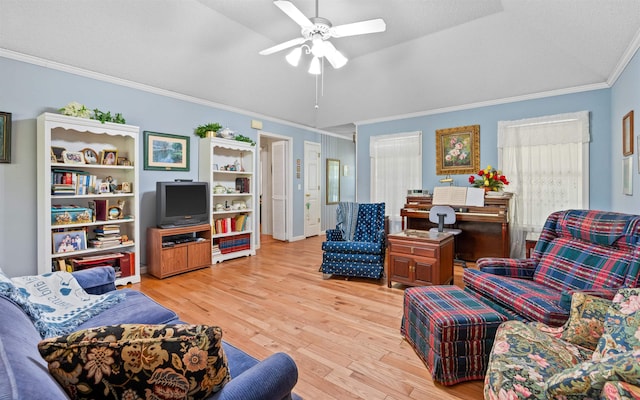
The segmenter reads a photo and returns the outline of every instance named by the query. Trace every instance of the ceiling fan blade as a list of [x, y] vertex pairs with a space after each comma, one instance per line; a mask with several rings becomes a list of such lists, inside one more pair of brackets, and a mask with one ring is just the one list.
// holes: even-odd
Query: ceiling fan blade
[[303, 43], [307, 40], [306, 39], [302, 37], [294, 39], [281, 43], [272, 47], [266, 49], [259, 52], [260, 55], [269, 55], [282, 50], [298, 45]]
[[289, 1], [277, 0], [273, 3], [279, 8], [299, 25], [302, 27], [309, 27], [313, 26], [313, 23], [294, 5]]
[[333, 68], [337, 69], [343, 67], [347, 63], [348, 59], [338, 51], [332, 43], [328, 41], [324, 41], [324, 55], [327, 60], [332, 66]]
[[341, 25], [330, 28], [331, 36], [337, 38], [365, 34], [373, 33], [382, 32], [386, 30], [386, 25], [383, 19], [376, 19]]

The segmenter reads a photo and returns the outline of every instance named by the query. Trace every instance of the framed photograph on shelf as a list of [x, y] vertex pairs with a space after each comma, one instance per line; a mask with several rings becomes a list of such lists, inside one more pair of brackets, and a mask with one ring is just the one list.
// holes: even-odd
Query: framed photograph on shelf
[[189, 171], [189, 163], [190, 137], [183, 136], [146, 131], [144, 131], [144, 170]]
[[459, 174], [469, 174], [478, 172], [480, 168], [480, 125], [465, 126], [436, 130], [436, 175]]
[[52, 161], [53, 163], [53, 159], [55, 156], [55, 162], [62, 163], [64, 162], [63, 156], [63, 152], [67, 150], [66, 149], [62, 147], [55, 146], [51, 146]]
[[86, 231], [82, 230], [77, 230], [73, 231], [52, 232], [53, 253], [60, 253], [78, 251], [87, 249]]
[[99, 159], [97, 154], [96, 151], [90, 148], [86, 148], [82, 150], [82, 153], [87, 164], [98, 164]]
[[85, 164], [85, 160], [82, 152], [67, 151], [63, 151], [62, 153], [63, 161], [64, 163], [69, 164]]
[[12, 124], [11, 119], [12, 114], [7, 112], [0, 112], [0, 163], [11, 163], [11, 128]]
[[623, 158], [623, 172], [622, 177], [623, 175], [623, 194], [629, 196], [633, 195], [633, 172], [632, 157]]
[[633, 155], [634, 149], [634, 111], [632, 110], [623, 117], [622, 137], [623, 149], [623, 156], [628, 156]]
[[117, 154], [118, 154], [117, 150], [113, 149], [114, 150], [105, 150], [101, 151], [101, 155], [100, 162], [103, 165], [117, 165]]

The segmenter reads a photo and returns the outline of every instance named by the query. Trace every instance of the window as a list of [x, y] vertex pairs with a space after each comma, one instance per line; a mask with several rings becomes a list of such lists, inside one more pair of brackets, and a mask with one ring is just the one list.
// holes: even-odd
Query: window
[[422, 132], [414, 132], [384, 135], [372, 137], [370, 141], [371, 176], [371, 202], [386, 202], [385, 208], [391, 224], [390, 231], [395, 232], [401, 229], [401, 222], [400, 211], [404, 206], [408, 189], [422, 188], [422, 149], [421, 138]]
[[514, 192], [511, 207], [510, 225], [511, 229], [511, 257], [524, 257], [524, 240], [527, 233], [540, 231], [548, 215], [555, 211], [574, 208], [589, 208], [589, 202], [589, 115], [587, 111], [514, 121], [499, 121], [498, 126], [498, 148], [501, 159], [501, 168], [510, 181], [508, 191]]

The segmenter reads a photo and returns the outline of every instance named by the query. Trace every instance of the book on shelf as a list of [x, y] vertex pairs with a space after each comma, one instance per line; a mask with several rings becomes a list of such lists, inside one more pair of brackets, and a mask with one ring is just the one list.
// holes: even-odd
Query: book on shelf
[[96, 176], [84, 171], [69, 170], [61, 169], [53, 169], [51, 173], [52, 190], [52, 194], [57, 195], [67, 195], [71, 194], [80, 195], [85, 195], [95, 193], [95, 188]]
[[245, 231], [247, 226], [248, 216], [247, 214], [240, 214], [233, 217], [229, 217], [216, 219], [212, 225], [213, 227], [213, 233], [216, 234]]

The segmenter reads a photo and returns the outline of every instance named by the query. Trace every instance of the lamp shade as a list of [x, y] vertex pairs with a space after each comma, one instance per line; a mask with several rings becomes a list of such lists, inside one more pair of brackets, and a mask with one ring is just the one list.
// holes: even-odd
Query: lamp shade
[[308, 72], [311, 74], [316, 75], [320, 75], [321, 73], [321, 69], [320, 60], [319, 58], [314, 56], [311, 62]]
[[297, 67], [301, 58], [302, 52], [302, 47], [297, 47], [287, 54], [286, 59], [289, 64], [295, 67]]

